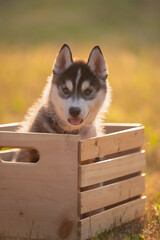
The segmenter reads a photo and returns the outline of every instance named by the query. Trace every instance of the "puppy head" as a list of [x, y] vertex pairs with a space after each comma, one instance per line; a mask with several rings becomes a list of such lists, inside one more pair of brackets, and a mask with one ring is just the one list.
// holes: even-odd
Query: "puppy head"
[[59, 53], [56, 59], [53, 69], [53, 75], [51, 96], [51, 100], [53, 105], [60, 120], [63, 121], [63, 126], [65, 126], [66, 130], [72, 131], [73, 130], [79, 129], [83, 126], [86, 126], [92, 123], [95, 119], [99, 111], [103, 104], [106, 97], [107, 91], [106, 80], [108, 75], [107, 70], [106, 63], [102, 53], [98, 46], [94, 47], [89, 55], [88, 62], [78, 61], [73, 62], [72, 58], [72, 54], [70, 49], [68, 45], [64, 44]]

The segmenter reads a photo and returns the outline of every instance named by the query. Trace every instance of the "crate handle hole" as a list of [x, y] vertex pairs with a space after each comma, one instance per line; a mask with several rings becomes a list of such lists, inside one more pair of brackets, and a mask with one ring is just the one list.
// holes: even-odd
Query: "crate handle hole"
[[0, 150], [0, 160], [10, 162], [24, 162], [31, 163], [29, 162], [36, 163], [39, 161], [40, 157], [40, 155], [37, 149], [29, 148], [11, 148], [1, 147]]

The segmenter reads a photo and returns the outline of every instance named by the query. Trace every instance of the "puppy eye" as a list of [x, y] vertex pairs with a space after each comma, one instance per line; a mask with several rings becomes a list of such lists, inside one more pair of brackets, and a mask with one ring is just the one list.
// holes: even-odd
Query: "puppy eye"
[[63, 88], [63, 93], [67, 95], [71, 92], [70, 91], [68, 88]]
[[92, 91], [93, 90], [87, 89], [84, 91], [84, 94], [87, 96], [91, 95]]

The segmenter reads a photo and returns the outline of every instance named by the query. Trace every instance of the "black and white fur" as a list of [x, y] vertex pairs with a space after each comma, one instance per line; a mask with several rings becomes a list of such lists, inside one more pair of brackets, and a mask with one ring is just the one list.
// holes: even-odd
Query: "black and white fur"
[[[68, 45], [64, 43], [55, 61], [53, 68], [53, 75], [48, 78], [48, 82], [42, 95], [42, 96], [34, 106], [30, 109], [25, 121], [19, 131], [22, 132], [31, 132], [54, 133], [58, 133], [53, 126], [57, 126], [59, 130], [62, 130], [62, 133], [75, 134], [79, 134], [82, 139], [94, 137], [98, 134], [99, 129], [97, 126], [96, 121], [101, 110], [104, 105], [109, 105], [110, 99], [110, 88], [107, 79], [108, 73], [104, 57], [98, 45], [94, 47], [91, 52], [87, 63], [83, 61], [73, 61], [71, 51]], [[16, 161], [20, 161], [37, 162], [37, 157], [35, 150], [21, 150], [18, 154]]]

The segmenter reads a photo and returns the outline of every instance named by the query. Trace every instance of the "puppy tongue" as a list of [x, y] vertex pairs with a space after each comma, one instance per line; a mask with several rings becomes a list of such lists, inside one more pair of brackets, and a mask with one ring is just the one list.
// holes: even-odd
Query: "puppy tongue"
[[81, 122], [81, 120], [79, 119], [70, 119], [70, 123], [74, 125], [79, 125]]

